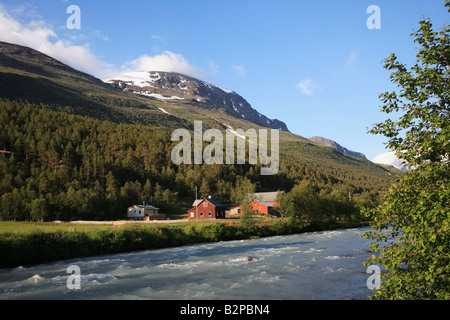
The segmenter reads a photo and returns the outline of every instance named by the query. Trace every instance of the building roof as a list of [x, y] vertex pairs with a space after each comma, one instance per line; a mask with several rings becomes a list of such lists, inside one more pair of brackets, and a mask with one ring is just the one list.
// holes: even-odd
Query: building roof
[[147, 209], [145, 210], [154, 209], [158, 209], [158, 210], [160, 209], [150, 205], [135, 205], [130, 207], [129, 208], [129, 209], [135, 207], [142, 209]]
[[255, 200], [253, 201], [264, 205], [265, 206], [269, 207], [273, 207], [275, 206], [271, 204], [263, 201], [262, 201]]
[[210, 199], [205, 199], [207, 200], [215, 206], [218, 207], [223, 207], [225, 206], [221, 204], [218, 200], [213, 198], [208, 198]]
[[[266, 202], [265, 201], [253, 200], [251, 203], [255, 202], [263, 205], [269, 207], [278, 207], [277, 205]], [[231, 209], [241, 208], [244, 205], [241, 205], [237, 206], [230, 208]]]
[[[264, 202], [271, 201], [275, 201], [278, 193], [278, 191], [274, 192], [266, 192], [254, 193], [251, 195], [250, 195], [252, 200], [262, 201]], [[282, 194], [285, 192], [281, 191]]]
[[201, 199], [195, 200], [192, 206], [195, 207], [199, 205], [205, 200], [209, 201], [212, 204], [216, 207], [225, 207], [219, 201], [213, 198], [203, 198], [205, 199]]

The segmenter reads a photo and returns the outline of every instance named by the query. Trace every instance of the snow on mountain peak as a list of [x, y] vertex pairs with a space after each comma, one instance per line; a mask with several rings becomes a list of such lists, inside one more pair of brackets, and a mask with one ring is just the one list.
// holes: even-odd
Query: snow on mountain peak
[[232, 93], [234, 92], [230, 90], [219, 86], [217, 86], [218, 88], [227, 93]]
[[269, 119], [255, 110], [251, 106], [243, 97], [231, 90], [200, 80], [179, 73], [169, 72], [145, 71], [137, 71], [133, 72], [127, 72], [105, 81], [115, 87], [122, 90], [131, 92], [170, 103], [177, 99], [179, 103], [191, 103], [196, 102], [200, 103], [203, 108], [222, 108], [232, 115], [256, 124], [266, 127], [288, 131], [287, 126], [282, 122], [276, 119]]
[[129, 72], [121, 74], [111, 79], [105, 80], [105, 82], [110, 83], [114, 82], [115, 81], [122, 81], [127, 83], [131, 83], [136, 86], [143, 87], [150, 86], [152, 82], [154, 82], [162, 78], [158, 72], [135, 71], [133, 71], [133, 72]]

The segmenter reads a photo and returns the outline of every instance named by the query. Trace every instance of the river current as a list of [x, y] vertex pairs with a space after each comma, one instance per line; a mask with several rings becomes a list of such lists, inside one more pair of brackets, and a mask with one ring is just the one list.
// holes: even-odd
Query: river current
[[[323, 299], [327, 300], [356, 299], [367, 299], [372, 292], [366, 285], [369, 276], [363, 264], [371, 254], [368, 250], [369, 241], [360, 235], [369, 228], [354, 228], [247, 240], [207, 243], [155, 250], [150, 250], [59, 261], [52, 263], [8, 269], [0, 269], [0, 299], [131, 299], [208, 300], [212, 299], [223, 300], [298, 300]], [[76, 265], [79, 269], [79, 282], [75, 281], [77, 274], [67, 267]], [[71, 285], [79, 283], [79, 289], [70, 289]], [[248, 261], [246, 256], [251, 256], [254, 260]]]

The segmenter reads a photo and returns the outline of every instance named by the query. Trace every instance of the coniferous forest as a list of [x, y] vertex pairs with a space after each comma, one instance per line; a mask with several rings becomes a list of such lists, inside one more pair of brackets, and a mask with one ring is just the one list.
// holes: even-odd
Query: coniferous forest
[[161, 212], [171, 215], [183, 214], [191, 207], [197, 187], [198, 197], [213, 196], [227, 206], [236, 205], [236, 195], [245, 191], [248, 185], [257, 192], [281, 190], [285, 192], [282, 208], [284, 215], [298, 215], [306, 205], [309, 209], [307, 219], [337, 219], [351, 216], [355, 218], [359, 217], [359, 208], [377, 205], [381, 193], [389, 186], [389, 180], [384, 177], [365, 175], [343, 171], [339, 168], [322, 166], [320, 170], [309, 164], [281, 155], [280, 170], [274, 176], [260, 176], [260, 165], [174, 165], [171, 160], [171, 151], [177, 142], [171, 142], [171, 130], [138, 125], [123, 124], [52, 110], [48, 106], [7, 100], [1, 100], [0, 105], [0, 219], [20, 221], [87, 220], [113, 220], [126, 218], [126, 209], [131, 205], [145, 202], [160, 208]]

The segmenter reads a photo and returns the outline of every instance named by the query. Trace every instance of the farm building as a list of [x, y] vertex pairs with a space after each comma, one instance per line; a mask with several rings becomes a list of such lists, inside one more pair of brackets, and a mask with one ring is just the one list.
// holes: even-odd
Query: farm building
[[[276, 216], [280, 216], [279, 212], [277, 210], [277, 205], [262, 201], [254, 200], [253, 201], [249, 203], [251, 210], [257, 213], [262, 214], [266, 214]], [[230, 214], [238, 214], [242, 213], [242, 209], [243, 205], [239, 206], [237, 206], [230, 209]]]
[[[259, 192], [261, 193], [257, 193], [249, 194], [249, 198], [252, 200], [254, 200], [268, 203], [279, 207], [280, 203], [276, 201], [277, 196], [278, 192]], [[285, 192], [281, 191], [281, 195], [285, 194], [283, 193]]]
[[225, 207], [217, 200], [209, 197], [202, 199], [197, 200], [193, 203], [193, 207], [188, 212], [188, 219], [214, 219], [225, 218]]
[[[278, 191], [276, 192], [264, 192], [248, 194], [248, 198], [251, 202], [250, 201], [250, 206], [252, 210], [258, 213], [278, 216], [280, 215], [276, 208], [276, 207], [280, 206], [280, 202], [276, 201], [277, 197]], [[242, 213], [242, 205], [237, 205], [239, 206], [231, 207], [227, 214], [234, 215]], [[281, 191], [281, 196], [285, 192]]]
[[240, 206], [236, 206], [229, 208], [231, 209], [227, 211], [228, 216], [229, 215], [233, 215], [240, 214], [241, 212], [241, 206], [239, 205]]
[[265, 214], [277, 216], [280, 216], [279, 212], [276, 210], [278, 206], [276, 204], [272, 204], [268, 202], [253, 200], [255, 201], [250, 202], [250, 208], [254, 211], [261, 214]]
[[165, 214], [160, 214], [159, 212], [159, 208], [150, 205], [146, 205], [145, 203], [142, 205], [135, 205], [128, 208], [127, 213], [127, 217], [132, 219], [139, 220], [165, 220]]

